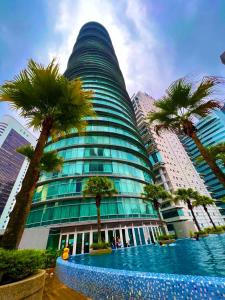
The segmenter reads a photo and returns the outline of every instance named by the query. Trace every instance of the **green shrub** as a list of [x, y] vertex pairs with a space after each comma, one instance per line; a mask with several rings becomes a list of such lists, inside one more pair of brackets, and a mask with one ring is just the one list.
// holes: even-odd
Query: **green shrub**
[[45, 261], [44, 251], [38, 250], [8, 250], [0, 249], [0, 272], [1, 276], [0, 277], [0, 284], [3, 284], [17, 281], [22, 279], [34, 273], [39, 269], [43, 268]]
[[208, 227], [203, 230], [200, 231], [200, 234], [217, 234], [225, 232], [225, 226], [216, 226], [216, 230], [214, 227]]
[[93, 250], [106, 249], [110, 247], [110, 244], [105, 242], [100, 242], [102, 243], [93, 243], [91, 246], [91, 247]]
[[166, 240], [175, 239], [175, 235], [173, 234], [167, 234], [169, 235], [163, 234], [165, 235], [160, 235], [158, 238], [159, 241], [164, 240]]
[[43, 252], [44, 262], [43, 268], [45, 269], [50, 268], [54, 268], [56, 264], [56, 261], [57, 257], [61, 256], [63, 251], [64, 250], [55, 250], [49, 249]]
[[196, 236], [197, 234], [202, 235], [206, 234], [207, 233], [203, 230], [201, 230], [199, 231], [194, 233]]

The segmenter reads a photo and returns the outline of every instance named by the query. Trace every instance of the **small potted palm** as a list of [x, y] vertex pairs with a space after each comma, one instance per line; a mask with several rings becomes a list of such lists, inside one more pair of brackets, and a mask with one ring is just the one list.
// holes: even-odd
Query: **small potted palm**
[[166, 244], [170, 244], [175, 242], [175, 235], [173, 234], [163, 234], [162, 236], [161, 234], [158, 238], [158, 239], [159, 244], [163, 244], [162, 245]]

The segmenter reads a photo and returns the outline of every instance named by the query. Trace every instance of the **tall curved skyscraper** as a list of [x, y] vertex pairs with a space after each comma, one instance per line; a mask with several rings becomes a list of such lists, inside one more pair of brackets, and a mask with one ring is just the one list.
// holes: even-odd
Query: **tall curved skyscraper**
[[97, 116], [88, 119], [88, 124], [85, 135], [78, 135], [75, 129], [69, 136], [54, 142], [50, 141], [46, 147], [46, 151], [55, 150], [65, 159], [62, 171], [58, 173], [48, 173], [42, 174], [34, 197], [32, 209], [26, 227], [35, 227], [40, 229], [44, 226], [50, 230], [48, 241], [48, 247], [63, 247], [68, 241], [74, 253], [89, 252], [89, 246], [93, 241], [97, 241], [96, 208], [94, 198], [83, 198], [82, 193], [83, 184], [89, 177], [98, 175], [110, 177], [114, 182], [119, 194], [109, 198], [104, 198], [101, 205], [102, 237], [107, 241], [112, 241], [113, 237], [120, 237], [124, 245], [128, 243], [134, 245], [150, 243], [160, 231], [156, 212], [153, 209], [151, 204], [144, 202], [141, 196], [144, 184], [151, 182], [150, 167], [146, 152], [137, 129], [131, 101], [127, 92], [122, 74], [108, 33], [103, 26], [95, 22], [91, 22], [84, 25], [81, 29], [69, 60], [65, 76], [70, 80], [80, 77], [83, 82], [83, 88], [94, 91], [93, 103]]

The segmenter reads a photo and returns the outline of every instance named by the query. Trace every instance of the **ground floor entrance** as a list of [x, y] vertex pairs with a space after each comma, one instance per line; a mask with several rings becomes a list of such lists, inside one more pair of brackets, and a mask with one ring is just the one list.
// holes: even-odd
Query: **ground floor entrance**
[[[102, 240], [111, 244], [112, 244], [114, 239], [120, 239], [122, 247], [136, 246], [141, 245], [151, 244], [156, 242], [158, 236], [163, 234], [162, 228], [158, 225], [146, 225], [138, 226], [133, 225], [129, 226], [115, 226], [112, 228], [104, 228], [101, 232]], [[79, 229], [74, 228], [73, 231], [64, 229], [60, 234], [59, 240], [58, 249], [63, 249], [67, 244], [70, 249], [70, 254], [74, 255], [77, 254], [89, 253], [90, 245], [98, 241], [97, 231], [96, 229], [84, 231], [79, 231]]]

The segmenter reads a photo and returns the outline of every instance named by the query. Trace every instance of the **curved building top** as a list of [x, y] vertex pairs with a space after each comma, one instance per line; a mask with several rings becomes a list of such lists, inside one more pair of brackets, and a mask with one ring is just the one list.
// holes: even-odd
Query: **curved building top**
[[89, 22], [83, 25], [79, 33], [71, 55], [69, 59], [65, 76], [69, 79], [76, 77], [81, 77], [88, 74], [98, 73], [98, 74], [106, 77], [117, 85], [125, 91], [126, 97], [130, 98], [127, 93], [123, 76], [120, 70], [119, 64], [116, 55], [109, 35], [106, 29], [100, 24], [96, 22]]

